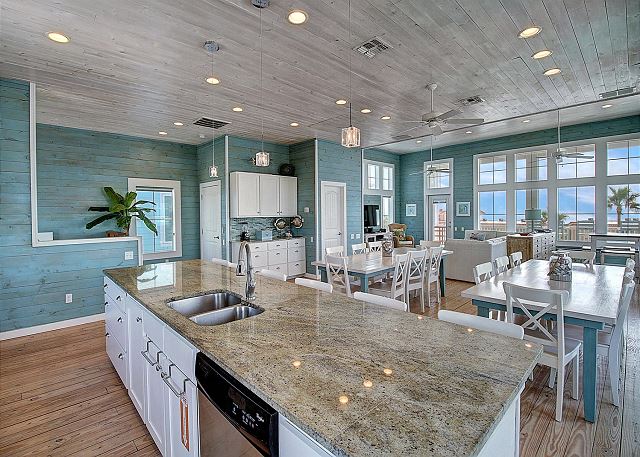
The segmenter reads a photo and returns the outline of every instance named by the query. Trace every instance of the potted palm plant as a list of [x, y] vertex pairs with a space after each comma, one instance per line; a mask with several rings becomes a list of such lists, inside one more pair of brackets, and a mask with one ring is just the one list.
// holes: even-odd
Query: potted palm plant
[[134, 217], [139, 218], [154, 234], [158, 234], [156, 225], [144, 214], [150, 212], [155, 212], [155, 209], [141, 206], [146, 204], [155, 205], [152, 201], [138, 200], [136, 202], [137, 192], [129, 192], [124, 196], [114, 191], [112, 187], [103, 187], [108, 200], [109, 206], [99, 207], [90, 207], [87, 211], [93, 211], [106, 212], [107, 214], [100, 216], [86, 224], [86, 229], [90, 229], [97, 225], [109, 220], [115, 219], [116, 225], [121, 230], [120, 232], [110, 231], [106, 233], [108, 237], [121, 236], [128, 236], [131, 222]]

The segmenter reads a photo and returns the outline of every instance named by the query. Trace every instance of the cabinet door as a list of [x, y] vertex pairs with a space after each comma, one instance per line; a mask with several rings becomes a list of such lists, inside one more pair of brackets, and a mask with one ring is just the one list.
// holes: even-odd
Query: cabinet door
[[148, 364], [140, 352], [146, 350], [146, 340], [144, 336], [143, 325], [143, 312], [141, 306], [128, 296], [127, 298], [127, 313], [129, 334], [128, 339], [129, 386], [129, 395], [133, 403], [144, 422], [146, 422], [145, 399], [146, 375], [146, 368]]
[[153, 365], [145, 360], [146, 374], [146, 393], [145, 397], [146, 409], [146, 422], [147, 428], [156, 444], [162, 455], [167, 455], [165, 419], [165, 413], [167, 398], [167, 390], [164, 382], [161, 376], [162, 372], [167, 370], [167, 360], [163, 353], [151, 342], [149, 345], [148, 357], [154, 361], [158, 360], [160, 362]]
[[279, 215], [283, 217], [289, 217], [297, 215], [297, 177], [285, 177], [281, 176], [279, 179]]
[[173, 386], [181, 391], [185, 389], [183, 395], [179, 397], [173, 392], [169, 391], [168, 411], [169, 419], [169, 435], [167, 441], [168, 446], [170, 446], [170, 453], [171, 457], [194, 457], [199, 455], [199, 448], [198, 409], [197, 387], [189, 380], [184, 383], [180, 376], [172, 372], [172, 378], [177, 378]]
[[251, 217], [260, 216], [259, 196], [260, 184], [259, 175], [252, 173], [238, 173], [237, 183], [237, 187], [235, 190], [237, 194], [238, 209], [237, 213], [238, 217]]
[[275, 217], [279, 216], [279, 204], [278, 200], [279, 186], [279, 177], [274, 175], [259, 175], [259, 189], [260, 217]]

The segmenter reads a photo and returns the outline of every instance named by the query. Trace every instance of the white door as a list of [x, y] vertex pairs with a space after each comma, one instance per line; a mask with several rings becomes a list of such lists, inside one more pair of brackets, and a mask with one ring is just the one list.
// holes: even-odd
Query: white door
[[430, 195], [427, 200], [428, 236], [429, 240], [444, 242], [446, 239], [451, 238], [451, 197], [448, 195]]
[[133, 403], [144, 422], [146, 422], [145, 400], [146, 378], [146, 369], [147, 363], [140, 351], [145, 351], [146, 340], [144, 336], [143, 325], [142, 321], [143, 317], [143, 312], [141, 306], [127, 296], [127, 314], [129, 331], [128, 338], [129, 386], [129, 395]]
[[279, 176], [273, 175], [259, 175], [259, 199], [260, 217], [279, 217]]
[[208, 260], [222, 257], [221, 201], [221, 188], [219, 180], [214, 182], [200, 184], [200, 221], [201, 235], [200, 239], [201, 245], [201, 258]]
[[167, 359], [163, 353], [161, 353], [155, 344], [151, 343], [149, 345], [148, 355], [153, 361], [157, 360], [160, 362], [153, 366], [147, 362], [145, 363], [146, 369], [146, 380], [147, 380], [145, 401], [146, 403], [146, 416], [147, 420], [146, 424], [151, 436], [156, 444], [162, 455], [166, 455], [166, 422], [167, 418], [165, 416], [167, 396], [167, 390], [164, 382], [161, 376], [161, 372], [168, 369]]
[[346, 241], [346, 218], [345, 214], [346, 202], [346, 185], [343, 183], [331, 183], [323, 182], [321, 186], [321, 231], [322, 237], [321, 250], [321, 257], [323, 259], [326, 247], [345, 246], [345, 255], [347, 250]]
[[279, 179], [279, 215], [285, 217], [295, 216], [297, 213], [297, 177], [280, 176]]

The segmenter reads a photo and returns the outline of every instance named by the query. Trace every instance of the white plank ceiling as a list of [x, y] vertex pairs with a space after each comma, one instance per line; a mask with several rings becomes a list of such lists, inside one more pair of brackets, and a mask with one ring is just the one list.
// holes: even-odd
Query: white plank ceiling
[[[352, 0], [352, 36], [349, 42], [346, 0], [273, 0], [264, 13], [264, 68], [263, 111], [260, 106], [259, 55], [259, 11], [246, 0], [2, 0], [0, 7], [0, 76], [35, 81], [38, 86], [38, 122], [196, 144], [211, 136], [211, 130], [191, 124], [203, 115], [231, 123], [216, 133], [260, 138], [263, 112], [265, 140], [292, 143], [315, 137], [339, 142], [340, 128], [348, 125], [348, 108], [334, 104], [337, 98], [348, 98], [348, 60], [352, 55], [354, 124], [362, 129], [363, 145], [386, 143], [424, 113], [429, 111], [428, 82], [436, 82], [435, 112], [453, 109], [459, 99], [478, 95], [486, 101], [465, 109], [463, 117], [483, 117], [489, 122], [597, 100], [599, 93], [637, 85], [640, 72], [640, 0]], [[394, 47], [371, 59], [359, 55], [351, 48], [377, 35]], [[204, 82], [211, 72], [211, 59], [201, 46], [211, 38], [222, 46], [214, 58], [214, 73], [222, 82], [215, 87]], [[309, 13], [309, 22], [297, 27], [286, 22], [286, 13], [295, 6]], [[517, 37], [520, 30], [533, 24], [543, 27], [540, 35], [526, 40]], [[47, 31], [60, 31], [72, 38], [69, 44], [58, 44], [46, 39]], [[511, 132], [510, 127], [497, 123], [481, 127], [494, 136]], [[535, 61], [530, 56], [543, 48], [554, 51], [551, 57]], [[552, 77], [543, 76], [544, 69], [558, 66], [563, 73]], [[364, 106], [374, 111], [369, 115], [358, 112]], [[231, 112], [233, 106], [243, 106], [243, 113]], [[609, 118], [612, 112], [593, 111]], [[160, 130], [169, 132], [165, 138], [157, 135]], [[390, 121], [379, 120], [382, 115], [392, 116]], [[172, 124], [176, 121], [186, 124], [180, 128]], [[534, 123], [521, 128], [537, 129]]]

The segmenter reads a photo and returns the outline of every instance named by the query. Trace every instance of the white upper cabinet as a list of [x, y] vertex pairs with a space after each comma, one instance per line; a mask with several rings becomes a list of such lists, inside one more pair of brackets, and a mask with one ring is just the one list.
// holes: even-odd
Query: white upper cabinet
[[290, 217], [297, 214], [297, 177], [292, 177], [266, 174], [239, 172], [231, 172], [230, 177], [230, 217], [234, 218], [243, 217]]

